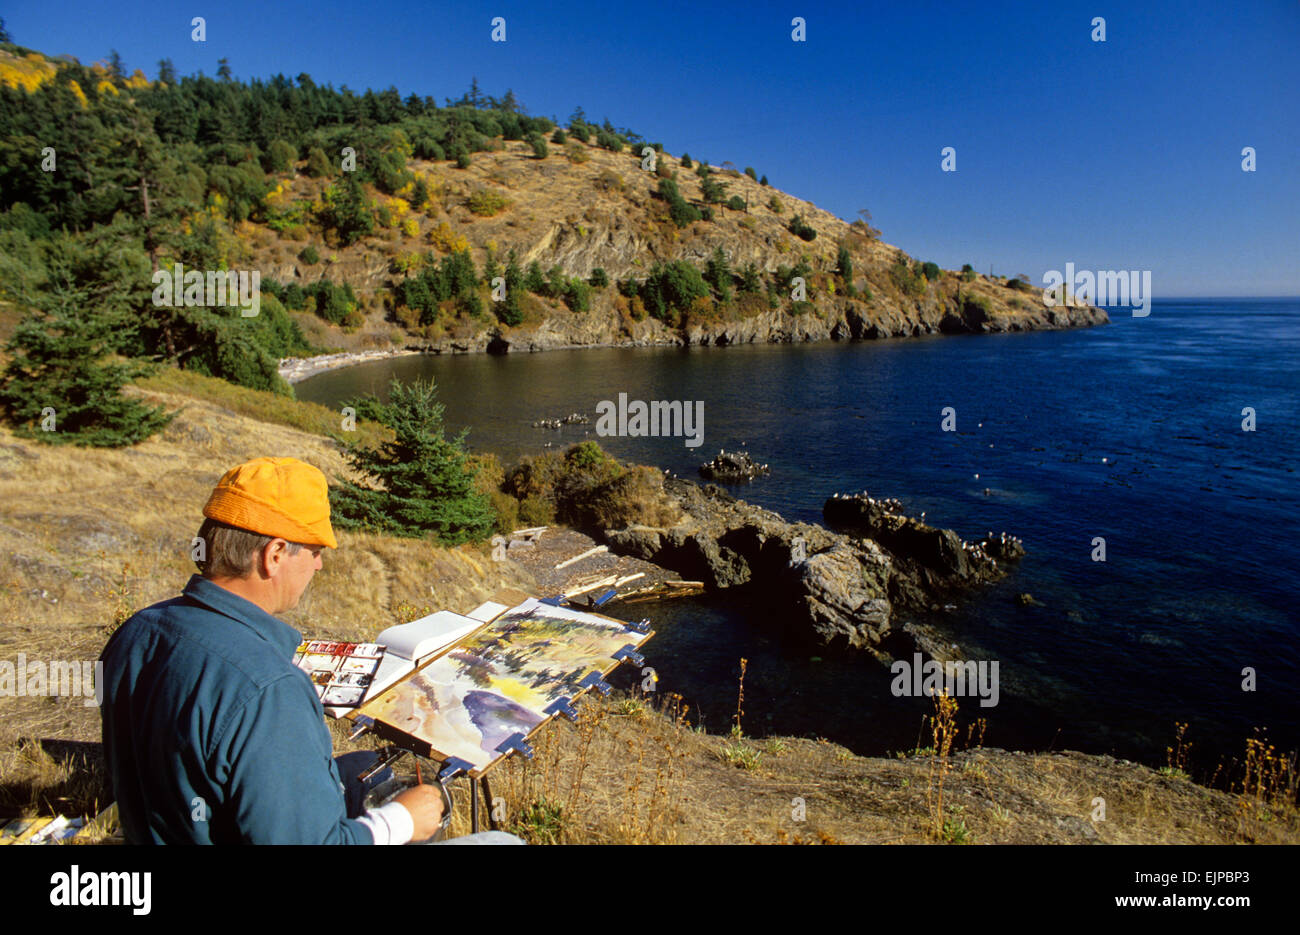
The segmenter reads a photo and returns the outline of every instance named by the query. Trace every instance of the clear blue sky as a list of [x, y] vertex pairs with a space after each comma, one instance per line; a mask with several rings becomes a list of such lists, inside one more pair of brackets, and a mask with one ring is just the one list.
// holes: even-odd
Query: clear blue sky
[[[127, 65], [155, 77], [157, 60], [170, 56], [181, 73], [213, 73], [224, 55], [240, 79], [307, 72], [319, 83], [457, 98], [476, 75], [484, 92], [498, 97], [511, 87], [529, 113], [566, 119], [579, 104], [590, 118], [635, 130], [675, 154], [753, 167], [774, 185], [851, 221], [866, 206], [885, 240], [949, 269], [967, 262], [1004, 274], [1026, 273], [1038, 284], [1047, 269], [1150, 269], [1156, 298], [1195, 295], [1300, 295], [1300, 2], [1285, 0], [1228, 4], [1200, 1], [1135, 5], [1103, 2], [932, 4], [634, 2], [478, 3], [249, 2], [199, 3], [7, 0], [2, 14], [15, 41], [46, 52], [71, 54], [88, 63], [117, 48]], [[207, 42], [190, 41], [193, 15], [207, 16]], [[506, 17], [507, 42], [490, 42], [490, 20]], [[1090, 41], [1092, 17], [1106, 17], [1107, 42]], [[939, 171], [944, 146], [957, 149], [957, 172]], [[807, 19], [807, 42], [791, 42], [792, 17]], [[1244, 146], [1256, 148], [1258, 172], [1240, 171]]]

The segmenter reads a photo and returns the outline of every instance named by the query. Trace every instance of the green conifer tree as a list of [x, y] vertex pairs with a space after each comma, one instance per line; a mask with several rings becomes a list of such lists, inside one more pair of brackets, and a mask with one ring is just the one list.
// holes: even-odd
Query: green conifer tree
[[385, 442], [377, 449], [355, 447], [347, 454], [354, 467], [380, 482], [384, 489], [366, 488], [347, 482], [330, 489], [331, 506], [339, 526], [346, 529], [363, 528], [409, 538], [432, 538], [447, 546], [486, 538], [495, 527], [495, 514], [486, 495], [477, 489], [464, 444], [468, 429], [451, 440], [444, 435], [443, 405], [438, 402], [435, 383], [417, 380], [409, 385], [393, 380], [387, 404], [370, 397], [356, 402], [356, 409], [394, 429], [395, 441]]

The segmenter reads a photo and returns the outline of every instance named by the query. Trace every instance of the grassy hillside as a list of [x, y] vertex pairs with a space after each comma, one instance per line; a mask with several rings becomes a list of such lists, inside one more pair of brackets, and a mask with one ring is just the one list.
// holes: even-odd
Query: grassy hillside
[[[687, 700], [619, 693], [607, 701], [591, 698], [578, 725], [560, 721], [541, 732], [534, 761], [509, 760], [492, 775], [492, 793], [505, 799], [508, 825], [534, 842], [867, 843], [1207, 843], [1300, 841], [1300, 829], [1285, 771], [1261, 755], [1253, 782], [1227, 793], [1195, 785], [1177, 768], [1160, 771], [1132, 763], [1073, 753], [1012, 753], [981, 748], [978, 729], [952, 709], [922, 729], [918, 749], [887, 758], [861, 756], [817, 738], [748, 737], [742, 720], [730, 736], [702, 733]], [[214, 381], [179, 377], [140, 392], [181, 411], [162, 435], [132, 448], [108, 451], [48, 446], [0, 431], [0, 612], [14, 624], [0, 629], [0, 659], [95, 659], [112, 628], [140, 607], [174, 595], [193, 571], [187, 552], [210, 487], [228, 466], [265, 453], [300, 457], [337, 479], [348, 474], [336, 441], [283, 423], [310, 424], [314, 409], [269, 395], [219, 390]], [[361, 639], [436, 608], [468, 609], [501, 587], [534, 588], [535, 582], [517, 564], [492, 562], [483, 547], [436, 548], [425, 542], [342, 532], [299, 607], [284, 618], [305, 633]], [[109, 795], [98, 753], [99, 711], [75, 698], [0, 698], [0, 815], [97, 812]], [[370, 739], [347, 742], [342, 725], [332, 724], [338, 751], [370, 747]], [[453, 831], [468, 830], [468, 808], [461, 794]], [[1105, 799], [1105, 820], [1094, 821], [1097, 796]]]

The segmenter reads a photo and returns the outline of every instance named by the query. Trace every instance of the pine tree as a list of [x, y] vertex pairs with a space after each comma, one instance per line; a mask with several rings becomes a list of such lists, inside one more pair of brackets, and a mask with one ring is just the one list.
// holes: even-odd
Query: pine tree
[[729, 301], [732, 296], [732, 273], [725, 253], [719, 244], [707, 262], [704, 278], [714, 290], [720, 300], [724, 302]]
[[478, 490], [464, 445], [468, 429], [453, 439], [445, 438], [443, 418], [444, 406], [438, 402], [435, 383], [417, 380], [408, 385], [392, 381], [389, 402], [383, 404], [372, 396], [356, 402], [356, 409], [392, 428], [396, 438], [375, 449], [355, 447], [347, 454], [353, 466], [381, 483], [384, 489], [366, 488], [347, 482], [329, 491], [336, 523], [344, 529], [364, 528], [409, 538], [432, 538], [447, 546], [486, 538], [495, 526], [495, 514], [486, 495]]
[[0, 282], [6, 282], [6, 297], [30, 308], [5, 349], [11, 356], [0, 385], [0, 406], [18, 434], [51, 442], [103, 447], [134, 445], [164, 428], [172, 418], [162, 407], [148, 406], [121, 393], [122, 385], [144, 372], [142, 365], [108, 359], [121, 343], [121, 333], [131, 327], [131, 307], [135, 298], [130, 282], [146, 281], [147, 267], [138, 252], [131, 260], [107, 246], [85, 247], [63, 236], [45, 245], [45, 271], [12, 269], [9, 257], [0, 271]]

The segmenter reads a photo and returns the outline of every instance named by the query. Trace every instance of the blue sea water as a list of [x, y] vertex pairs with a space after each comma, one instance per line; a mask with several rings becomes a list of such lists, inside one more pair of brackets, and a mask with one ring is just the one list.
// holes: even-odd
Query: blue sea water
[[[690, 476], [720, 449], [748, 448], [773, 474], [732, 492], [794, 520], [819, 521], [822, 501], [835, 491], [898, 497], [910, 511], [970, 538], [1005, 529], [1023, 538], [1029, 553], [1012, 575], [929, 622], [958, 641], [968, 658], [998, 661], [1001, 695], [996, 708], [964, 701], [962, 715], [987, 718], [986, 745], [1109, 752], [1162, 764], [1177, 722], [1186, 722], [1195, 757], [1207, 770], [1261, 726], [1281, 749], [1300, 748], [1300, 485], [1295, 474], [1300, 457], [1300, 300], [1198, 299], [1157, 301], [1145, 319], [1115, 309], [1110, 325], [1080, 330], [866, 342], [700, 348], [601, 349], [499, 357], [401, 358], [324, 374], [298, 385], [299, 397], [336, 405], [359, 391], [384, 393], [390, 377], [434, 376], [452, 428], [471, 426], [470, 447], [512, 457], [596, 436], [592, 425], [540, 431], [530, 424], [618, 398], [704, 400], [704, 444], [690, 449], [681, 438], [601, 438], [612, 453]], [[660, 634], [646, 647], [664, 690], [680, 692], [711, 729], [725, 730], [735, 712], [739, 658], [747, 658], [743, 723], [747, 732], [825, 736], [865, 754], [912, 747], [928, 707], [924, 700], [893, 697], [889, 672], [869, 657], [816, 656], [780, 635], [784, 622], [742, 595], [636, 608], [653, 617]], [[955, 409], [957, 432], [941, 431], [943, 408]], [[1106, 561], [1093, 560], [1097, 537], [1105, 539]], [[1255, 413], [1255, 431], [1242, 430], [1247, 406]], [[1022, 607], [1015, 598], [1026, 591], [1039, 603]], [[1246, 669], [1254, 671], [1255, 690], [1243, 690]]]

